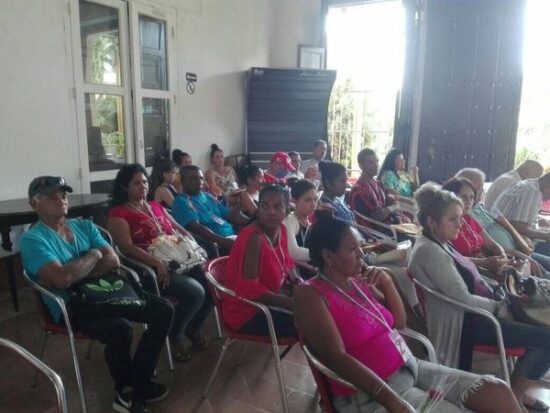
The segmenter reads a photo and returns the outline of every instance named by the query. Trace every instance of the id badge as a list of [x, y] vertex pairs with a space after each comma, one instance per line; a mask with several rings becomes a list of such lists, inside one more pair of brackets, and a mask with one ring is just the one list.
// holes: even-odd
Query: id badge
[[226, 222], [223, 219], [215, 215], [213, 215], [212, 218], [215, 223], [219, 225], [222, 225]]
[[397, 330], [392, 330], [390, 333], [390, 338], [399, 352], [401, 356], [401, 357], [405, 363], [413, 356], [408, 346], [403, 338], [399, 333]]

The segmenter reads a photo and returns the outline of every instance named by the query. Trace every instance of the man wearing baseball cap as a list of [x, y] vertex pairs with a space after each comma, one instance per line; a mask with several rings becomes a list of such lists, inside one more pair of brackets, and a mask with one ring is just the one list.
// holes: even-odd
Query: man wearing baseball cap
[[288, 154], [284, 152], [277, 152], [271, 156], [269, 168], [264, 173], [264, 180], [266, 184], [280, 183], [284, 183], [285, 179], [289, 172], [295, 172], [295, 168], [292, 164], [291, 160]]
[[[119, 260], [112, 248], [105, 240], [93, 222], [83, 219], [67, 219], [68, 203], [67, 192], [73, 191], [63, 177], [41, 176], [32, 180], [28, 189], [29, 203], [40, 219], [20, 240], [21, 255], [24, 267], [30, 277], [64, 300], [68, 299], [71, 286], [86, 278], [98, 277], [121, 266]], [[126, 314], [124, 308], [118, 316], [92, 316], [80, 312], [73, 306], [70, 312], [71, 324], [75, 330], [83, 333], [105, 344], [105, 357], [115, 384], [115, 397], [112, 408], [118, 412], [148, 412], [146, 401], [156, 401], [165, 397], [169, 391], [166, 387], [150, 380], [171, 324], [174, 312], [172, 305], [160, 297], [145, 293], [146, 305], [139, 313]], [[133, 358], [130, 351], [133, 336], [130, 321], [147, 324], [148, 328], [142, 337]], [[60, 307], [47, 296], [42, 297], [49, 310], [53, 321], [60, 324], [64, 323]]]

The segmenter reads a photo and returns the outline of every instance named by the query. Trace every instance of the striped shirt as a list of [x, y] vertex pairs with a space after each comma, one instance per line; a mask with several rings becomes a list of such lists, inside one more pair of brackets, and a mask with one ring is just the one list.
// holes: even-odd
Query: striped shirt
[[514, 221], [531, 225], [535, 225], [537, 221], [539, 212], [542, 206], [543, 198], [539, 185], [538, 179], [528, 179], [518, 183], [507, 189], [499, 196], [494, 204], [493, 209], [498, 211], [510, 221]]
[[[360, 178], [352, 188], [350, 198], [350, 205], [352, 209], [365, 216], [370, 217], [378, 211], [386, 207], [388, 194], [387, 190], [383, 184], [373, 179], [367, 181]], [[384, 220], [385, 223], [390, 224], [402, 223], [402, 219], [399, 213], [390, 213]]]
[[516, 170], [514, 170], [505, 173], [496, 178], [494, 182], [490, 186], [485, 195], [484, 202], [485, 208], [489, 210], [492, 208], [500, 194], [504, 192], [508, 188], [514, 185], [522, 180], [519, 174]]

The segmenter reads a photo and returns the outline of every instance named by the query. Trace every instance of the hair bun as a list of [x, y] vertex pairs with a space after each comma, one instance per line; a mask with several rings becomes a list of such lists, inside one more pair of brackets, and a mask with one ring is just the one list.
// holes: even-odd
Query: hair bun
[[220, 150], [220, 149], [216, 143], [212, 143], [214, 144], [210, 144], [212, 145], [210, 146], [212, 151], [216, 151]]

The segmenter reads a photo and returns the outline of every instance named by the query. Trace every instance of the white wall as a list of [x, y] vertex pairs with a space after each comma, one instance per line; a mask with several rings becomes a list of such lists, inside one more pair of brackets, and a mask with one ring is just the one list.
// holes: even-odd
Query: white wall
[[[174, 7], [177, 14], [177, 37], [178, 83], [176, 113], [173, 123], [173, 145], [191, 153], [200, 166], [207, 166], [208, 145], [215, 141], [229, 154], [242, 153], [244, 146], [245, 114], [245, 70], [252, 66], [296, 67], [298, 44], [317, 44], [320, 0], [141, 0], [145, 2]], [[74, 85], [71, 47], [70, 43], [71, 29], [66, 0], [25, 0], [5, 2], [0, 13], [0, 55], [4, 57], [0, 72], [2, 83], [2, 98], [0, 102], [0, 200], [25, 196], [28, 183], [33, 177], [42, 174], [64, 175], [75, 188], [82, 187], [78, 176], [79, 160], [75, 109], [71, 89]], [[185, 90], [185, 72], [194, 72], [199, 76], [195, 94], [189, 95]]]
[[69, 94], [69, 88], [73, 86], [72, 63], [66, 32], [69, 28], [67, 5], [60, 0], [5, 1], [0, 12], [0, 54], [2, 61], [0, 68], [1, 89], [0, 110], [0, 200], [25, 196], [28, 184], [33, 177], [48, 172], [65, 176], [73, 183], [77, 180], [78, 163], [76, 133], [76, 117], [74, 103]]

